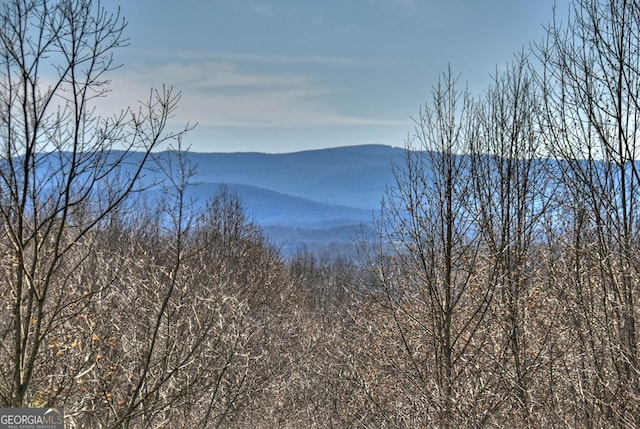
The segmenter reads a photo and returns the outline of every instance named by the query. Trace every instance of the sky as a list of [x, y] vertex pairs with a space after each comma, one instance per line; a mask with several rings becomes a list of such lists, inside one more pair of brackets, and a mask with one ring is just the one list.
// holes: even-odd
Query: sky
[[[189, 123], [198, 125], [184, 139], [184, 144], [198, 152], [255, 152], [281, 153], [348, 145], [375, 144], [402, 146], [439, 76], [449, 67], [475, 95], [488, 87], [493, 73], [514, 59], [514, 55], [544, 37], [544, 26], [553, 18], [553, 0], [126, 0], [102, 0], [103, 7], [122, 13], [128, 23], [125, 33], [130, 45], [115, 52], [115, 61], [124, 65], [111, 74], [112, 90], [107, 103], [115, 109], [136, 105], [136, 101], [147, 98], [151, 87], [171, 86], [182, 94], [178, 109], [171, 122], [175, 128]], [[562, 10], [564, 0], [558, 0], [558, 10]]]

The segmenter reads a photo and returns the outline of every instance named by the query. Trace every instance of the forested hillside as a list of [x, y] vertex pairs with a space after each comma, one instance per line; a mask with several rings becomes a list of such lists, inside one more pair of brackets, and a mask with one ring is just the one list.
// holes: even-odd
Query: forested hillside
[[[192, 192], [195, 167], [186, 151], [189, 127], [177, 131], [166, 125], [179, 105], [179, 95], [167, 87], [151, 91], [148, 101], [113, 118], [97, 118], [91, 102], [108, 93], [113, 51], [122, 43], [123, 18], [94, 1], [9, 0], [0, 8], [0, 154], [0, 301], [0, 407], [63, 407], [67, 428], [229, 427], [236, 428], [364, 427], [369, 428], [640, 427], [639, 226], [640, 176], [637, 163], [640, 85], [640, 4], [618, 0], [573, 0], [569, 22], [549, 24], [546, 38], [496, 73], [489, 89], [471, 95], [452, 69], [442, 73], [395, 163], [372, 233], [356, 259], [320, 258], [303, 251], [285, 259], [247, 212], [237, 190], [224, 186], [196, 201]], [[173, 149], [156, 156], [166, 143]]]
[[[354, 244], [363, 234], [368, 241], [374, 235], [374, 222], [386, 189], [394, 180], [393, 165], [402, 165], [404, 149], [380, 145], [363, 145], [279, 154], [253, 153], [207, 153], [189, 152], [184, 154], [192, 169], [185, 195], [195, 208], [201, 209], [207, 200], [222, 187], [232, 190], [241, 200], [250, 219], [261, 227], [267, 238], [288, 258], [303, 250], [322, 258], [342, 257], [352, 259], [357, 255]], [[175, 163], [175, 155], [171, 150], [153, 154], [153, 161], [145, 172], [144, 183], [152, 185], [165, 182], [166, 178], [162, 170], [152, 167], [158, 162], [171, 165]], [[152, 186], [141, 196], [152, 202], [165, 197], [161, 186]]]

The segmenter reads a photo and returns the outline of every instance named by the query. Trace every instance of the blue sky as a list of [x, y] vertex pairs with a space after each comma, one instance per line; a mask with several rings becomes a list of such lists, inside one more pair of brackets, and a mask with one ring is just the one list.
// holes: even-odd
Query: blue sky
[[[131, 45], [116, 52], [116, 60], [125, 66], [112, 73], [113, 91], [107, 102], [115, 108], [126, 107], [147, 96], [149, 88], [167, 84], [183, 92], [180, 107], [172, 121], [175, 125], [198, 122], [198, 126], [184, 140], [195, 151], [213, 152], [254, 151], [277, 153], [336, 146], [373, 143], [401, 146], [412, 127], [411, 117], [417, 115], [438, 77], [449, 66], [477, 95], [486, 88], [494, 71], [513, 59], [513, 54], [544, 36], [543, 25], [552, 20], [552, 0], [151, 0], [103, 0], [103, 5], [109, 9], [119, 6], [129, 24], [126, 33]], [[567, 6], [559, 0], [559, 11]]]

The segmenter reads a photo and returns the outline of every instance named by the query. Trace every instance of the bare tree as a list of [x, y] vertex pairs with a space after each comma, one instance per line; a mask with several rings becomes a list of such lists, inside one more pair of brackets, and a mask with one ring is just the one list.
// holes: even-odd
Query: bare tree
[[571, 3], [569, 18], [565, 24], [554, 22], [548, 27], [546, 39], [536, 48], [543, 67], [539, 77], [543, 83], [546, 113], [545, 134], [549, 150], [564, 164], [563, 181], [566, 186], [565, 212], [571, 219], [566, 230], [571, 231], [565, 242], [575, 260], [568, 265], [573, 273], [568, 278], [571, 294], [565, 297], [572, 303], [570, 317], [576, 325], [576, 342], [583, 351], [583, 369], [570, 372], [568, 383], [580, 383], [589, 387], [588, 392], [576, 392], [576, 404], [585, 426], [601, 425], [638, 426], [638, 401], [640, 397], [637, 316], [639, 267], [637, 258], [638, 204], [640, 177], [637, 169], [640, 90], [640, 6], [636, 1], [616, 0], [577, 0]]
[[137, 189], [137, 183], [151, 151], [164, 141], [177, 135], [165, 132], [167, 122], [176, 108], [179, 96], [168, 89], [154, 90], [138, 110], [126, 110], [116, 116], [105, 118], [95, 115], [94, 102], [109, 91], [108, 72], [116, 68], [112, 55], [115, 49], [126, 44], [123, 34], [125, 22], [117, 13], [111, 14], [93, 0], [46, 1], [12, 0], [3, 4], [0, 13], [0, 140], [0, 218], [5, 236], [2, 248], [2, 300], [11, 317], [3, 317], [0, 327], [2, 346], [0, 350], [0, 402], [5, 406], [35, 405], [39, 390], [45, 384], [55, 384], [56, 373], [43, 373], [44, 369], [66, 372], [81, 371], [80, 367], [63, 368], [61, 364], [52, 368], [44, 363], [46, 349], [62, 352], [54, 334], [63, 322], [75, 316], [79, 305], [94, 297], [90, 291], [86, 296], [68, 281], [87, 255], [92, 246], [91, 231]]
[[[469, 94], [456, 89], [456, 79], [450, 70], [444, 73], [432, 93], [432, 98], [417, 122], [415, 137], [407, 142], [406, 162], [396, 169], [396, 185], [389, 193], [382, 219], [384, 241], [393, 245], [392, 249], [381, 249], [384, 253], [378, 260], [377, 266], [383, 299], [379, 305], [392, 319], [375, 327], [394, 350], [403, 350], [398, 354], [387, 349], [384, 353], [400, 364], [412, 393], [407, 397], [426, 397], [421, 419], [415, 413], [412, 421], [425, 423], [430, 420], [440, 427], [452, 427], [466, 419], [481, 418], [482, 412], [471, 404], [483, 401], [480, 387], [483, 369], [472, 359], [480, 349], [486, 336], [483, 322], [488, 313], [493, 292], [488, 285], [477, 283], [476, 262], [478, 254], [478, 242], [475, 238], [475, 216], [469, 204], [472, 193], [468, 146], [473, 131], [474, 103]], [[385, 333], [388, 325], [393, 327], [392, 337]], [[392, 256], [383, 256], [390, 251]]]
[[494, 285], [496, 297], [492, 306], [492, 320], [496, 325], [493, 341], [500, 344], [496, 351], [495, 375], [507, 389], [500, 394], [500, 413], [509, 416], [509, 424], [531, 427], [540, 426], [540, 408], [549, 409], [544, 400], [549, 386], [539, 381], [546, 378], [537, 373], [545, 367], [544, 360], [549, 358], [551, 331], [543, 327], [550, 315], [545, 308], [537, 305], [545, 284], [540, 281], [541, 261], [545, 214], [549, 212], [552, 187], [549, 173], [550, 163], [543, 149], [537, 127], [539, 105], [537, 88], [526, 56], [522, 54], [502, 72], [497, 72], [484, 100], [478, 104], [476, 133], [471, 143], [474, 211], [477, 215], [478, 228], [486, 274], [486, 281]]

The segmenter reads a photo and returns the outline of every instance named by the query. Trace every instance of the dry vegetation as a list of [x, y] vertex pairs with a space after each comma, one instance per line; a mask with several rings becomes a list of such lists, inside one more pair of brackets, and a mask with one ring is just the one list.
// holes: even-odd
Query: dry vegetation
[[[638, 137], [640, 94], [640, 3], [629, 1], [575, 0], [569, 22], [549, 25], [546, 39], [495, 76], [492, 86], [479, 98], [461, 90], [452, 71], [444, 72], [420, 116], [379, 216], [380, 243], [364, 248], [361, 261], [317, 260], [305, 252], [286, 262], [247, 218], [238, 196], [223, 188], [203, 210], [195, 210], [184, 197], [192, 172], [182, 153], [182, 132], [168, 133], [164, 128], [180, 97], [169, 90], [152, 91], [148, 102], [109, 120], [92, 116], [91, 101], [107, 90], [112, 51], [122, 43], [123, 20], [90, 0], [50, 1], [10, 0], [0, 11], [0, 137], [0, 221], [3, 235], [0, 244], [0, 407], [64, 406], [68, 427], [137, 428], [175, 427], [407, 427], [640, 427], [640, 358], [638, 330], [640, 275]], [[138, 176], [153, 163], [153, 149], [170, 140], [177, 149], [171, 165], [154, 165], [167, 173], [162, 204], [147, 205], [138, 197]], [[135, 151], [147, 154], [142, 164], [131, 166], [127, 157]]]

